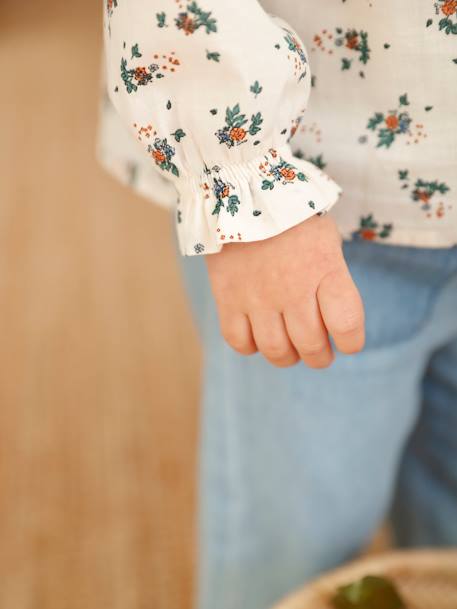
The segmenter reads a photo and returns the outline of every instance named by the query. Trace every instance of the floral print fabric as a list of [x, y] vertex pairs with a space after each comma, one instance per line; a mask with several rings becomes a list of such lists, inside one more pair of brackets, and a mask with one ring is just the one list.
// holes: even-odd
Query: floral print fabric
[[[445, 247], [457, 244], [457, 0], [415, 0], [414, 7], [392, 0], [262, 0], [261, 6], [254, 0], [186, 2], [142, 0], [113, 0], [105, 6], [109, 101], [104, 104], [101, 144], [101, 159], [115, 174], [158, 203], [177, 205], [173, 186], [178, 190], [177, 223], [182, 251], [188, 254], [217, 252], [224, 242], [266, 238], [333, 206], [340, 189], [326, 174], [330, 174], [343, 189], [341, 202], [331, 209], [345, 238], [426, 247]], [[144, 149], [133, 146], [113, 107], [112, 103]], [[280, 19], [268, 17], [266, 11], [295, 24], [298, 34]]]
[[144, 166], [151, 175], [149, 196], [156, 201], [163, 188], [156, 188], [157, 176], [172, 182], [180, 197], [176, 204], [176, 222], [181, 251], [188, 255], [217, 253], [226, 242], [260, 240], [277, 234], [315, 214], [324, 213], [332, 207], [341, 192], [338, 185], [306, 159], [294, 158], [289, 143], [301, 121], [310, 91], [311, 77], [305, 48], [295, 32], [284, 22], [267, 14], [255, 0], [235, 0], [225, 3], [215, 0], [180, 2], [173, 0], [116, 0], [105, 5], [105, 41], [108, 95], [126, 127], [142, 147], [142, 163], [136, 166], [130, 158], [123, 171], [112, 150], [103, 155], [107, 164], [137, 186]]
[[294, 154], [317, 161], [343, 188], [342, 200], [331, 210], [345, 239], [360, 239], [390, 244], [429, 247], [449, 247], [457, 243], [457, 0], [416, 0], [411, 3], [392, 0], [328, 0], [324, 3], [307, 0], [265, 0], [261, 3], [269, 11], [279, 11], [282, 17], [293, 21], [308, 48], [313, 81], [310, 101], [304, 118], [292, 143]]

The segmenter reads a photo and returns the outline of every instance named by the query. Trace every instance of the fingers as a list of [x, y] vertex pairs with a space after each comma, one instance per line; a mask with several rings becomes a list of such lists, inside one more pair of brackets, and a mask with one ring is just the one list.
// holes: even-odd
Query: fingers
[[308, 298], [299, 309], [288, 309], [283, 314], [274, 311], [264, 312], [254, 311], [248, 316], [242, 313], [220, 313], [221, 329], [223, 337], [232, 348], [241, 354], [248, 355], [260, 351], [268, 361], [278, 367], [292, 366], [300, 359], [309, 367], [318, 369], [328, 367], [334, 361], [334, 354], [328, 336], [330, 332], [339, 351], [348, 354], [356, 353], [363, 348], [365, 338], [364, 327], [364, 312], [360, 295], [346, 267], [342, 268], [324, 277], [319, 286], [315, 297]]
[[365, 341], [364, 312], [362, 300], [345, 264], [339, 269], [325, 276], [318, 287], [317, 296], [322, 317], [328, 331], [332, 336], [339, 351], [347, 354], [356, 353], [362, 349]]
[[228, 344], [240, 354], [249, 355], [260, 351], [269, 362], [278, 367], [292, 366], [300, 359], [311, 368], [326, 368], [334, 361], [334, 355], [329, 337], [331, 335], [338, 350], [346, 354], [356, 353], [363, 348], [365, 338], [363, 305], [357, 289], [346, 266], [342, 264], [339, 268], [324, 276], [313, 295], [309, 294], [294, 302], [300, 305], [286, 308], [283, 313], [279, 311], [264, 311], [256, 309], [246, 314], [219, 310], [222, 335]]
[[220, 325], [222, 334], [227, 343], [236, 351], [243, 355], [250, 355], [257, 352], [257, 347], [253, 336], [250, 322], [247, 316], [242, 313], [225, 313], [219, 310]]
[[283, 317], [279, 312], [272, 311], [264, 312], [255, 311], [250, 316], [254, 339], [259, 351], [263, 354], [265, 358], [277, 367], [285, 367], [293, 365], [300, 359], [288, 336]]
[[329, 366], [334, 360], [334, 354], [328, 337], [328, 333], [321, 316], [318, 304], [317, 299], [314, 294], [308, 303], [304, 303], [300, 310], [289, 310], [284, 313], [284, 319], [289, 337], [303, 362], [311, 368], [324, 368]]

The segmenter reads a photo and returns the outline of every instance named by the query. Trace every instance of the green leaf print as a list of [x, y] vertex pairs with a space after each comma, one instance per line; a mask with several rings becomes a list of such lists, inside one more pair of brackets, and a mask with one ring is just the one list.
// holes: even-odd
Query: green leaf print
[[384, 128], [379, 130], [378, 135], [378, 142], [377, 147], [384, 147], [388, 148], [391, 146], [395, 139], [395, 134], [392, 130]]
[[382, 147], [389, 148], [399, 135], [411, 134], [410, 127], [412, 119], [408, 112], [402, 108], [411, 104], [406, 93], [399, 97], [399, 104], [397, 108], [393, 110], [389, 110], [386, 114], [377, 112], [368, 120], [367, 129], [377, 132], [378, 140], [377, 147]]
[[361, 39], [360, 48], [360, 61], [365, 64], [368, 62], [370, 55], [370, 50], [368, 46], [368, 34], [365, 32], [360, 32]]
[[384, 119], [384, 115], [381, 113], [376, 113], [373, 117], [369, 119], [368, 123], [367, 128], [374, 131], [380, 123], [382, 123]]
[[218, 64], [220, 61], [220, 53], [218, 52], [214, 52], [206, 51], [207, 55], [206, 55], [208, 60], [217, 62]]
[[255, 95], [256, 99], [257, 97], [263, 90], [263, 88], [257, 80], [256, 80], [252, 86], [251, 84], [250, 91]]
[[[457, 35], [457, 6], [455, 0], [435, 0], [434, 2], [435, 14], [441, 16], [438, 22], [438, 27], [439, 31], [443, 32], [447, 35]], [[433, 19], [429, 18], [426, 23], [426, 27], [430, 27], [433, 23]]]
[[129, 94], [137, 91], [138, 87], [133, 81], [133, 71], [128, 69], [127, 68], [127, 63], [126, 59], [122, 58], [121, 61], [121, 77], [125, 85], [126, 89]]
[[263, 123], [263, 119], [260, 112], [258, 112], [258, 113], [252, 116], [251, 119], [251, 124], [249, 128], [249, 134], [252, 136], [256, 135], [261, 129], [261, 124]]
[[166, 23], [166, 12], [156, 13], [157, 22], [157, 26], [160, 28], [168, 27]]
[[131, 51], [131, 59], [143, 57], [139, 50], [138, 44], [136, 44], [132, 46]]
[[245, 114], [241, 114], [241, 112], [239, 104], [237, 104], [231, 109], [228, 107], [226, 110], [226, 122], [227, 126], [231, 128], [236, 127], [241, 127], [248, 122], [246, 118]]
[[233, 108], [227, 107], [225, 118], [226, 123], [224, 127], [218, 130], [215, 134], [221, 144], [225, 144], [230, 148], [246, 143], [248, 135], [253, 136], [260, 132], [263, 121], [261, 113], [259, 112], [251, 117], [251, 121], [249, 126], [244, 128], [248, 122], [246, 115], [241, 112], [240, 104], [236, 104]]
[[447, 35], [452, 34], [457, 34], [457, 23], [453, 23], [451, 19], [448, 17], [441, 19], [439, 23], [439, 29], [440, 31], [444, 31]]
[[429, 210], [431, 206], [431, 201], [435, 194], [438, 193], [444, 195], [450, 190], [449, 186], [443, 182], [433, 181], [425, 181], [421, 179], [417, 179], [413, 190], [411, 194], [411, 197], [413, 201], [422, 203], [422, 209]]
[[[125, 58], [121, 58], [120, 75], [129, 94], [137, 91], [139, 86], [145, 86], [155, 81], [153, 80], [164, 78], [164, 74], [160, 70], [160, 66], [155, 63], [145, 66], [129, 67]], [[131, 49], [132, 58], [141, 58], [142, 56], [139, 50], [138, 44], [134, 44]], [[173, 65], [172, 72], [176, 69], [173, 67], [181, 64], [177, 58], [172, 58], [168, 61]]]
[[227, 206], [227, 210], [233, 217], [238, 211], [240, 202], [238, 196], [234, 195], [231, 195], [228, 199]]
[[[360, 62], [364, 64], [367, 64], [370, 58], [370, 50], [368, 42], [368, 35], [366, 31], [350, 28], [345, 31], [340, 27], [336, 27], [335, 32], [336, 34], [334, 40], [335, 46], [343, 49], [345, 53], [356, 53]], [[354, 60], [344, 56], [341, 60], [341, 70], [346, 71], [351, 69]], [[364, 76], [363, 72], [359, 72], [360, 77]]]
[[259, 167], [264, 176], [261, 186], [262, 190], [273, 190], [276, 184], [280, 183], [283, 185], [291, 184], [298, 180], [306, 183], [309, 179], [304, 173], [299, 171], [294, 165], [285, 161], [282, 157], [278, 157], [277, 150], [271, 149], [269, 155], [265, 155], [264, 160]]
[[186, 35], [193, 34], [197, 29], [204, 28], [207, 34], [209, 34], [217, 32], [217, 20], [211, 16], [212, 14], [210, 11], [206, 12], [200, 8], [196, 1], [194, 1], [187, 5], [187, 12], [181, 12], [175, 20], [176, 26], [179, 29], [184, 31]]
[[317, 167], [322, 170], [326, 167], [326, 163], [323, 158], [322, 154], [318, 155], [314, 156], [316, 157], [309, 157], [307, 160], [313, 164]]
[[[216, 200], [215, 206], [211, 215], [219, 215], [222, 209], [225, 208], [230, 215], [234, 216], [239, 210], [240, 201], [238, 195], [231, 193], [235, 189], [233, 185], [228, 182], [226, 182], [219, 177], [214, 177], [212, 190]], [[219, 172], [219, 168], [214, 166], [213, 170], [217, 175]]]
[[170, 135], [174, 136], [175, 140], [179, 143], [186, 135], [186, 133], [181, 129], [179, 129]]
[[166, 138], [164, 139], [156, 138], [153, 144], [150, 144], [147, 149], [157, 166], [164, 171], [169, 172], [178, 177], [180, 177], [179, 168], [171, 161], [175, 154], [175, 150], [168, 142]]
[[352, 233], [353, 240], [359, 240], [372, 241], [378, 239], [387, 239], [391, 234], [393, 230], [393, 224], [389, 223], [384, 224], [381, 226], [374, 218], [372, 213], [367, 216], [361, 217], [359, 227], [357, 230]]

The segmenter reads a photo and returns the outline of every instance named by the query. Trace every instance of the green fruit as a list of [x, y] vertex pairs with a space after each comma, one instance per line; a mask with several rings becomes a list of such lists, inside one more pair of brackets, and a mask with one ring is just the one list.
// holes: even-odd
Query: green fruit
[[334, 609], [407, 609], [395, 586], [392, 582], [385, 578], [374, 576], [367, 576], [356, 582], [340, 587], [331, 602]]

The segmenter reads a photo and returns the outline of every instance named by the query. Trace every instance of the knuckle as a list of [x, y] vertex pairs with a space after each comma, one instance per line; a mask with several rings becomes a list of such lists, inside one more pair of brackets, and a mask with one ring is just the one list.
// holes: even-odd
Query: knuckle
[[295, 351], [291, 349], [289, 345], [279, 342], [272, 342], [262, 345], [261, 350], [266, 359], [271, 363], [277, 367], [286, 367], [295, 364], [299, 359], [298, 355]]
[[357, 333], [362, 329], [364, 321], [361, 312], [355, 312], [347, 313], [341, 317], [338, 321], [336, 329], [337, 333], [343, 336], [349, 336]]
[[305, 345], [300, 348], [300, 354], [304, 357], [315, 357], [320, 355], [325, 352], [327, 348], [327, 344], [323, 343], [317, 343]]
[[266, 357], [271, 360], [276, 360], [280, 361], [286, 359], [290, 354], [290, 350], [287, 346], [280, 343], [268, 343], [263, 346], [263, 351]]

